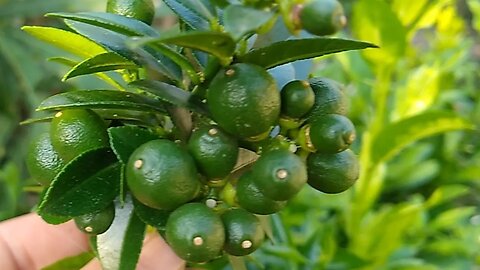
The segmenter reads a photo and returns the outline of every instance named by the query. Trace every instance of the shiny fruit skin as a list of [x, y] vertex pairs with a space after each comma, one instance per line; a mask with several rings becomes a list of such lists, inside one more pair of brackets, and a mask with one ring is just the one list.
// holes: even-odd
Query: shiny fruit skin
[[359, 177], [359, 164], [356, 155], [350, 150], [346, 150], [340, 153], [332, 154], [312, 153], [307, 157], [308, 179], [308, 184], [319, 191], [330, 194], [340, 193], [347, 190], [354, 184]]
[[98, 114], [90, 110], [78, 109], [69, 109], [57, 113], [52, 120], [50, 130], [51, 140], [54, 148], [66, 162], [87, 151], [110, 146], [107, 131], [107, 127], [105, 123]]
[[260, 222], [256, 216], [241, 208], [237, 208], [226, 211], [221, 217], [225, 227], [226, 233], [226, 241], [224, 249], [228, 254], [235, 256], [244, 256], [252, 253], [261, 245], [264, 240], [265, 234]]
[[207, 104], [214, 120], [227, 132], [235, 136], [242, 138], [254, 137], [268, 132], [277, 121], [280, 113], [280, 95], [273, 77], [261, 67], [252, 64], [238, 63], [220, 71], [214, 78], [211, 83], [207, 93]]
[[348, 101], [346, 95], [342, 91], [339, 86], [339, 84], [332, 80], [324, 78], [313, 78], [309, 80], [309, 81], [312, 88], [315, 94], [315, 103], [310, 111], [307, 116], [308, 121], [315, 119], [327, 114], [335, 114], [346, 115], [348, 107]]
[[170, 216], [167, 222], [166, 229], [166, 239], [170, 246], [179, 257], [189, 262], [195, 262], [200, 263], [209, 261], [219, 256], [225, 242], [225, 231], [223, 223], [220, 217], [211, 209], [201, 203], [189, 203], [183, 205], [174, 211]]
[[335, 0], [312, 0], [304, 5], [300, 13], [300, 23], [303, 29], [312, 34], [321, 36], [326, 35], [330, 35], [334, 34], [344, 27], [346, 23], [346, 19], [343, 8], [339, 1]]
[[308, 113], [313, 106], [315, 101], [315, 94], [309, 83], [306, 81], [296, 80], [290, 82], [283, 87], [281, 91], [281, 109], [283, 115], [291, 118], [298, 119], [302, 117], [307, 113]]
[[112, 223], [114, 219], [115, 215], [115, 209], [113, 205], [110, 206], [100, 211], [93, 213], [91, 213], [80, 216], [74, 217], [74, 221], [78, 229], [79, 229], [83, 232], [88, 234], [95, 235], [101, 234], [108, 230]]
[[188, 148], [201, 172], [210, 179], [216, 179], [223, 178], [229, 174], [235, 166], [238, 156], [239, 149], [237, 141], [229, 135], [222, 131], [218, 126], [211, 125], [209, 126], [201, 127], [193, 132], [188, 143]]
[[155, 8], [152, 0], [108, 0], [106, 10], [110, 13], [121, 15], [132, 18], [136, 19], [150, 25], [152, 24], [155, 14]]
[[29, 147], [26, 162], [27, 168], [31, 176], [41, 184], [47, 187], [55, 177], [62, 169], [65, 165], [64, 161], [57, 152], [52, 145], [49, 131], [41, 134], [36, 138], [32, 142]]
[[194, 199], [200, 190], [201, 185], [198, 177], [198, 173], [193, 158], [185, 151], [172, 141], [160, 139], [148, 142], [142, 145], [133, 152], [129, 159], [126, 169], [126, 178], [128, 187], [136, 199], [147, 206], [157, 209], [172, 210]]
[[347, 117], [336, 114], [329, 114], [313, 120], [310, 125], [309, 134], [311, 142], [317, 151], [323, 153], [337, 153], [348, 149], [355, 139], [356, 135], [355, 128], [352, 122]]

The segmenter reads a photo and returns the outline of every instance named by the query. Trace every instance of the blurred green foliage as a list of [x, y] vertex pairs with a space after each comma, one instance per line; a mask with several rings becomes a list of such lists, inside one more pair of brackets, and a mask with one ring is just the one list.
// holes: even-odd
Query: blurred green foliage
[[[352, 0], [343, 1], [350, 14], [350, 28], [342, 34], [381, 45], [381, 49], [346, 53], [320, 59], [314, 63], [313, 74], [335, 79], [345, 84], [351, 99], [350, 117], [354, 120], [360, 135], [355, 148], [362, 162], [362, 176], [354, 189], [339, 195], [324, 195], [306, 187], [285, 211], [272, 217], [272, 240], [247, 259], [249, 269], [346, 269], [473, 269], [480, 266], [480, 136], [467, 122], [472, 122], [478, 129], [480, 120], [480, 6], [477, 0]], [[0, 0], [0, 71], [3, 76], [0, 85], [0, 220], [29, 211], [34, 202], [24, 188], [34, 184], [26, 175], [23, 161], [27, 144], [41, 126], [25, 128], [17, 124], [27, 118], [41, 99], [69, 87], [79, 87], [99, 83], [93, 79], [74, 79], [71, 86], [60, 81], [59, 66], [43, 60], [61, 53], [28, 37], [18, 29], [24, 24], [56, 24], [40, 16], [49, 11], [67, 11], [104, 9], [102, 1], [24, 0]], [[220, 269], [225, 262], [218, 262], [212, 269]], [[473, 130], [447, 132], [461, 128]]]

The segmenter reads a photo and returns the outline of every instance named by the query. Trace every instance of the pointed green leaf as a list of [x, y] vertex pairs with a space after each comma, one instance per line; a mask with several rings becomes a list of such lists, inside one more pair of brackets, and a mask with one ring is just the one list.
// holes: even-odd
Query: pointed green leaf
[[119, 127], [112, 127], [108, 129], [108, 132], [110, 140], [110, 144], [112, 149], [121, 163], [127, 164], [128, 160], [130, 156], [138, 147], [147, 142], [152, 140], [159, 139], [159, 136], [155, 134], [149, 130], [142, 128], [134, 126], [123, 126]]
[[127, 196], [125, 201], [122, 205], [119, 200], [115, 204], [115, 218], [109, 229], [104, 233], [97, 236], [97, 248], [100, 261], [104, 270], [132, 270], [136, 269], [137, 262], [141, 251], [146, 228], [145, 224], [138, 218], [134, 211], [134, 207], [130, 196]]
[[202, 16], [190, 6], [185, 3], [185, 1], [177, 0], [163, 0], [164, 3], [173, 11], [177, 14], [182, 21], [183, 21], [193, 29], [199, 29], [204, 30], [209, 29], [210, 25], [209, 20]]
[[373, 44], [365, 42], [352, 40], [333, 38], [328, 38], [318, 37], [320, 38], [298, 39], [277, 42], [265, 47], [255, 49], [240, 57], [241, 61], [258, 65], [267, 69], [295, 61], [300, 60], [318, 57], [329, 54], [352, 50], [356, 50], [370, 48], [377, 48], [377, 46]]
[[449, 131], [458, 130], [471, 130], [475, 128], [470, 122], [451, 113], [447, 112], [428, 112], [418, 115], [384, 126], [382, 130], [377, 134], [373, 140], [374, 144], [371, 158], [374, 165], [382, 162], [387, 161], [408, 145], [423, 138]]
[[131, 70], [140, 68], [136, 64], [117, 54], [112, 52], [104, 53], [87, 59], [73, 67], [63, 78], [64, 81], [71, 78], [79, 76], [108, 71], [127, 69]]
[[120, 109], [140, 111], [165, 112], [164, 103], [160, 101], [137, 94], [133, 93], [111, 90], [79, 90], [59, 94], [49, 97], [42, 102], [37, 109], [38, 111], [49, 110], [55, 110], [69, 108], [79, 108], [102, 109]]
[[[104, 73], [96, 73], [95, 75], [102, 80], [119, 90], [123, 91], [125, 90], [123, 86], [115, 80], [106, 74]], [[48, 61], [55, 62], [66, 66], [72, 68], [78, 65], [80, 63], [77, 61], [73, 61], [73, 60], [62, 57], [53, 57], [48, 59]]]
[[154, 209], [144, 205], [134, 199], [133, 201], [135, 209], [135, 212], [140, 219], [147, 224], [154, 227], [159, 230], [164, 230], [166, 225], [166, 223], [170, 214], [171, 213], [164, 210], [162, 210]]
[[265, 24], [274, 16], [274, 12], [264, 11], [239, 5], [229, 5], [225, 10], [223, 16], [224, 25], [227, 32], [230, 33], [235, 40], [239, 39], [245, 35], [253, 32]]
[[[81, 22], [66, 19], [65, 23], [76, 32], [100, 44], [111, 51], [137, 63], [140, 63], [137, 55], [127, 47], [127, 43], [128, 37], [124, 35], [105, 29], [92, 25]], [[158, 53], [152, 53], [158, 62], [158, 66], [162, 74], [175, 81], [182, 81], [182, 73], [180, 67], [171, 60], [163, 55]]]
[[207, 110], [205, 106], [201, 101], [197, 100], [195, 96], [190, 93], [172, 85], [158, 81], [148, 80], [140, 80], [130, 83], [129, 85], [143, 90], [153, 94], [165, 101], [174, 105], [187, 108], [203, 114], [207, 114]]
[[77, 255], [64, 258], [50, 265], [43, 268], [41, 269], [44, 270], [76, 270], [80, 269], [85, 266], [88, 262], [92, 260], [96, 256], [91, 252], [84, 252]]
[[158, 32], [150, 26], [138, 20], [127, 17], [120, 15], [110, 13], [100, 12], [87, 12], [71, 13], [62, 12], [58, 13], [49, 13], [45, 16], [51, 17], [55, 17], [77, 21], [89, 24], [100, 27], [122, 34], [129, 36], [149, 36], [154, 37], [159, 36]]
[[110, 149], [103, 148], [89, 151], [79, 156], [66, 165], [58, 176], [53, 181], [47, 191], [44, 199], [40, 205], [38, 210], [40, 214], [64, 216], [77, 216], [98, 211], [108, 206], [118, 194], [119, 190], [120, 165], [117, 161], [116, 157]]
[[22, 30], [42, 41], [49, 43], [57, 47], [73, 54], [87, 58], [106, 52], [104, 48], [88, 39], [78, 34], [56, 28], [35, 26], [23, 26]]
[[229, 58], [233, 55], [236, 45], [234, 41], [228, 34], [217, 32], [187, 32], [174, 36], [163, 38], [143, 38], [139, 40], [145, 44], [170, 44], [179, 46], [198, 50], [203, 51], [222, 59]]
[[[68, 221], [73, 218], [70, 216], [61, 216], [40, 212], [36, 208], [37, 213], [43, 220], [49, 224], [56, 225], [64, 223]], [[45, 188], [40, 195], [40, 197], [38, 205], [40, 205], [45, 201], [48, 188]]]

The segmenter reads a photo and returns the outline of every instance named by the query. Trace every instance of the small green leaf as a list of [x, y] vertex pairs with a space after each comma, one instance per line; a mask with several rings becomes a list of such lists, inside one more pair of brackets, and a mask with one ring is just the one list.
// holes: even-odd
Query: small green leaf
[[23, 26], [22, 30], [42, 41], [49, 43], [57, 47], [73, 54], [87, 58], [106, 52], [106, 50], [102, 47], [96, 43], [78, 34], [63, 30], [55, 28], [50, 27], [30, 26]]
[[141, 251], [146, 228], [145, 224], [138, 218], [134, 211], [134, 207], [130, 196], [127, 196], [124, 205], [117, 200], [115, 211], [115, 218], [109, 229], [104, 233], [97, 236], [97, 248], [100, 261], [104, 270], [132, 270], [136, 269], [137, 262]]
[[[56, 225], [64, 223], [73, 218], [69, 216], [59, 216], [53, 215], [46, 213], [39, 212], [37, 208], [37, 213], [43, 220], [49, 224]], [[48, 191], [48, 188], [45, 188], [40, 195], [39, 204], [37, 205], [41, 205], [45, 200], [47, 191]]]
[[265, 24], [274, 16], [274, 12], [263, 11], [256, 9], [247, 7], [240, 5], [229, 5], [225, 10], [223, 15], [224, 25], [227, 32], [230, 33], [235, 40], [239, 39], [245, 35], [253, 32]]
[[174, 105], [187, 108], [203, 114], [207, 114], [207, 110], [205, 106], [190, 93], [172, 85], [158, 81], [148, 80], [139, 80], [131, 83], [129, 85], [143, 90], [153, 94], [163, 100]]
[[167, 220], [170, 214], [169, 212], [162, 210], [154, 209], [146, 206], [134, 199], [133, 201], [135, 209], [135, 212], [140, 219], [147, 224], [154, 227], [159, 230], [164, 230], [166, 225]]
[[134, 126], [122, 126], [120, 127], [112, 127], [108, 129], [108, 132], [110, 140], [110, 144], [112, 149], [121, 163], [127, 164], [129, 158], [132, 153], [140, 146], [145, 143], [149, 141], [154, 140], [160, 137], [149, 130], [142, 128]]
[[116, 14], [101, 12], [89, 12], [69, 13], [62, 12], [58, 13], [49, 13], [45, 16], [51, 17], [55, 17], [77, 21], [89, 24], [100, 27], [122, 34], [129, 36], [148, 36], [155, 37], [160, 35], [158, 33], [155, 29], [144, 23], [135, 19]]
[[39, 214], [44, 214], [57, 216], [77, 216], [98, 211], [108, 206], [118, 194], [120, 173], [120, 165], [117, 161], [116, 157], [110, 149], [102, 148], [89, 151], [79, 156], [66, 165], [60, 173], [53, 181], [47, 191], [45, 197], [39, 207]]
[[444, 185], [437, 188], [430, 196], [426, 202], [426, 206], [428, 207], [432, 207], [445, 203], [449, 202], [457, 198], [464, 196], [470, 192], [470, 188], [467, 186], [456, 184], [452, 184], [448, 185]]
[[[104, 73], [96, 73], [95, 75], [101, 79], [102, 80], [121, 91], [125, 91], [124, 86], [119, 83], [115, 80], [106, 74]], [[48, 59], [48, 61], [55, 62], [66, 66], [72, 68], [78, 65], [80, 63], [77, 61], [73, 61], [73, 60], [62, 57], [53, 57]]]
[[298, 39], [277, 42], [265, 47], [255, 49], [240, 57], [240, 61], [255, 64], [263, 67], [267, 69], [295, 61], [300, 60], [318, 57], [329, 54], [352, 50], [356, 50], [370, 48], [377, 48], [377, 46], [373, 44], [365, 42], [352, 40], [333, 38], [328, 38], [318, 37], [320, 38]]
[[92, 260], [96, 256], [91, 252], [86, 252], [73, 256], [67, 257], [56, 262], [50, 265], [43, 268], [41, 269], [44, 270], [76, 270], [80, 269], [85, 266], [88, 262]]
[[21, 122], [20, 121], [20, 125], [28, 125], [37, 123], [41, 123], [50, 122], [53, 118], [53, 116], [45, 116], [47, 117], [30, 118], [25, 120]]
[[141, 111], [165, 112], [164, 103], [160, 101], [137, 94], [133, 93], [110, 90], [78, 90], [59, 94], [49, 97], [42, 102], [37, 109], [38, 111], [49, 110], [56, 110], [70, 108], [110, 109], [119, 109]]
[[[81, 22], [65, 19], [65, 23], [76, 32], [100, 44], [111, 51], [137, 63], [139, 63], [138, 56], [128, 48], [127, 43], [128, 37], [124, 35], [108, 30]], [[158, 62], [158, 66], [163, 74], [174, 81], [181, 81], [182, 75], [180, 67], [171, 60], [163, 55], [157, 52], [152, 54]]]
[[229, 59], [233, 54], [236, 47], [235, 41], [228, 34], [217, 32], [199, 32], [193, 31], [173, 36], [161, 38], [143, 38], [139, 39], [139, 42], [145, 44], [170, 44], [188, 48], [190, 48], [206, 52], [221, 59]]
[[186, 5], [185, 1], [178, 0], [163, 0], [164, 3], [173, 11], [177, 14], [182, 21], [183, 21], [193, 29], [200, 29], [204, 30], [209, 29], [210, 25], [209, 20], [202, 16], [190, 6]]
[[71, 78], [79, 76], [84, 75], [102, 72], [126, 69], [131, 70], [137, 69], [139, 68], [136, 64], [117, 54], [113, 52], [110, 52], [97, 55], [87, 59], [73, 67], [63, 78], [64, 81]]
[[378, 164], [381, 162], [387, 161], [408, 145], [423, 138], [448, 131], [459, 130], [471, 130], [475, 128], [470, 122], [451, 113], [447, 112], [427, 112], [384, 126], [383, 128], [375, 137], [373, 140], [374, 143], [371, 158], [373, 164]]

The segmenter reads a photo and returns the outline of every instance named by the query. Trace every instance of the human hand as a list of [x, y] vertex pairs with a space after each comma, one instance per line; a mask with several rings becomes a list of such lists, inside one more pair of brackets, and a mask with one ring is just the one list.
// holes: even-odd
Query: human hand
[[[32, 213], [9, 220], [0, 223], [0, 269], [5, 270], [36, 270], [49, 265], [65, 257], [74, 256], [84, 252], [89, 251], [88, 241], [86, 235], [80, 232], [72, 221], [59, 225], [50, 225], [46, 223], [37, 215]], [[155, 269], [178, 270], [185, 268], [185, 262], [177, 257], [161, 237], [157, 234], [148, 234], [145, 239], [144, 244], [136, 269], [145, 270]], [[102, 269], [98, 260], [94, 259], [85, 266], [82, 270], [97, 270]]]

